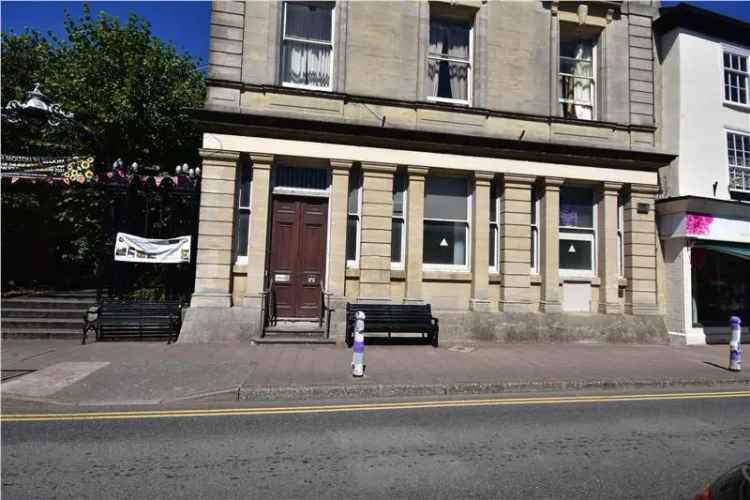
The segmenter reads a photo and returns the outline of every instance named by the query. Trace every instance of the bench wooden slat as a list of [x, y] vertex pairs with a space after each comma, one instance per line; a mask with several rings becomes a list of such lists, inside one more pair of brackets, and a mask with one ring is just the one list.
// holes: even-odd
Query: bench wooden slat
[[432, 316], [431, 305], [367, 304], [348, 303], [346, 310], [346, 342], [349, 347], [353, 342], [353, 330], [356, 312], [361, 311], [365, 314], [365, 333], [418, 333], [427, 334], [429, 339], [433, 346], [437, 347], [439, 330], [437, 319]]

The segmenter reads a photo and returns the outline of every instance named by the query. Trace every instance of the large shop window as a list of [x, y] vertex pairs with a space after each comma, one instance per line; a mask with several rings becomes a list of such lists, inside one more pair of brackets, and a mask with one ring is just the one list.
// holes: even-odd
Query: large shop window
[[324, 2], [284, 2], [282, 51], [282, 85], [287, 86], [313, 89], [332, 90], [334, 8], [332, 3]]
[[347, 214], [347, 229], [346, 252], [347, 265], [350, 267], [357, 267], [359, 262], [360, 215], [361, 211], [361, 201], [362, 177], [360, 168], [355, 168], [350, 171], [349, 180]]
[[698, 246], [692, 248], [690, 254], [692, 285], [692, 306], [694, 326], [713, 326], [717, 324], [726, 325], [731, 315], [740, 315], [745, 323], [750, 320], [747, 316], [750, 312], [750, 244], [729, 244], [738, 249], [744, 248], [744, 252], [734, 252], [734, 256], [721, 249], [722, 244], [712, 246], [712, 242], [708, 242], [707, 247], [718, 245], [719, 249], [702, 248]]
[[560, 199], [559, 222], [560, 229], [559, 252], [560, 275], [589, 276], [595, 274], [595, 226], [594, 194], [591, 188], [571, 187], [563, 186], [560, 191]]
[[738, 104], [748, 105], [748, 72], [747, 55], [730, 50], [724, 50], [723, 55], [724, 79], [724, 95], [725, 101]]
[[441, 19], [430, 19], [430, 42], [428, 54], [427, 82], [429, 90], [428, 96], [429, 100], [467, 104], [471, 104], [473, 51], [472, 42], [473, 31], [471, 24]]
[[468, 270], [468, 238], [470, 226], [470, 216], [469, 207], [470, 199], [467, 179], [459, 177], [443, 177], [431, 176], [427, 178], [425, 193], [424, 220], [423, 260], [426, 269], [443, 270]]
[[391, 238], [391, 267], [394, 269], [404, 269], [405, 239], [405, 223], [406, 191], [406, 176], [404, 172], [400, 170], [394, 175], [393, 194], [392, 227]]
[[497, 181], [494, 178], [491, 182], [490, 193], [490, 209], [489, 258], [489, 273], [499, 273], [499, 226], [498, 222], [499, 218], [498, 209], [500, 204], [498, 199], [500, 195]]
[[595, 52], [597, 35], [590, 32], [581, 30], [578, 26], [571, 23], [560, 23], [560, 58], [559, 65], [560, 103], [563, 117], [590, 120], [594, 119], [595, 108], [596, 70]]
[[733, 132], [727, 132], [727, 141], [728, 163], [730, 182], [730, 189], [734, 191], [750, 192], [750, 135]]
[[533, 185], [531, 193], [531, 211], [530, 234], [531, 238], [530, 243], [530, 272], [534, 274], [538, 274], [540, 269], [539, 265], [540, 257], [539, 233], [540, 201], [540, 189], [537, 185]]
[[247, 263], [248, 240], [251, 208], [251, 179], [252, 175], [251, 166], [247, 160], [241, 163], [238, 179], [236, 215], [235, 254], [237, 263], [243, 264]]

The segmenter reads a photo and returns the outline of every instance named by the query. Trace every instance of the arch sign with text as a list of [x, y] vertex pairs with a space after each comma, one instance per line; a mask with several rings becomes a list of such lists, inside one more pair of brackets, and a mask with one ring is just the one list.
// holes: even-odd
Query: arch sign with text
[[114, 253], [114, 260], [122, 262], [166, 264], [190, 263], [191, 236], [182, 236], [166, 239], [151, 239], [120, 232], [117, 234]]

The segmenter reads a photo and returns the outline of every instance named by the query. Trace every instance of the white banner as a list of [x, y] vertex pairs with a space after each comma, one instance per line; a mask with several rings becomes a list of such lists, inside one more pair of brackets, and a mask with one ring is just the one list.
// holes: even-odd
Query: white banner
[[190, 263], [191, 236], [183, 236], [167, 239], [148, 239], [125, 233], [117, 233], [114, 254], [115, 261], [146, 263]]

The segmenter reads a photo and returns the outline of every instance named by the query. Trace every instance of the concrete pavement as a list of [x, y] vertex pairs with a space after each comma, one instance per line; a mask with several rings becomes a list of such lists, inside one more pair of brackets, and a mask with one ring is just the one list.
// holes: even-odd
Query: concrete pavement
[[586, 344], [480, 344], [436, 349], [422, 345], [368, 345], [366, 352], [366, 378], [352, 379], [350, 366], [351, 351], [339, 346], [223, 344], [172, 344], [145, 342], [103, 342], [81, 345], [74, 340], [24, 340], [2, 339], [2, 377], [19, 374], [10, 370], [28, 370], [27, 374], [6, 380], [0, 387], [4, 403], [25, 402], [54, 403], [83, 406], [156, 405], [196, 399], [274, 401], [341, 399], [376, 397], [431, 396], [552, 390], [619, 389], [696, 385], [701, 386], [750, 385], [750, 368], [740, 374], [725, 370], [728, 355], [726, 346], [685, 346]]

